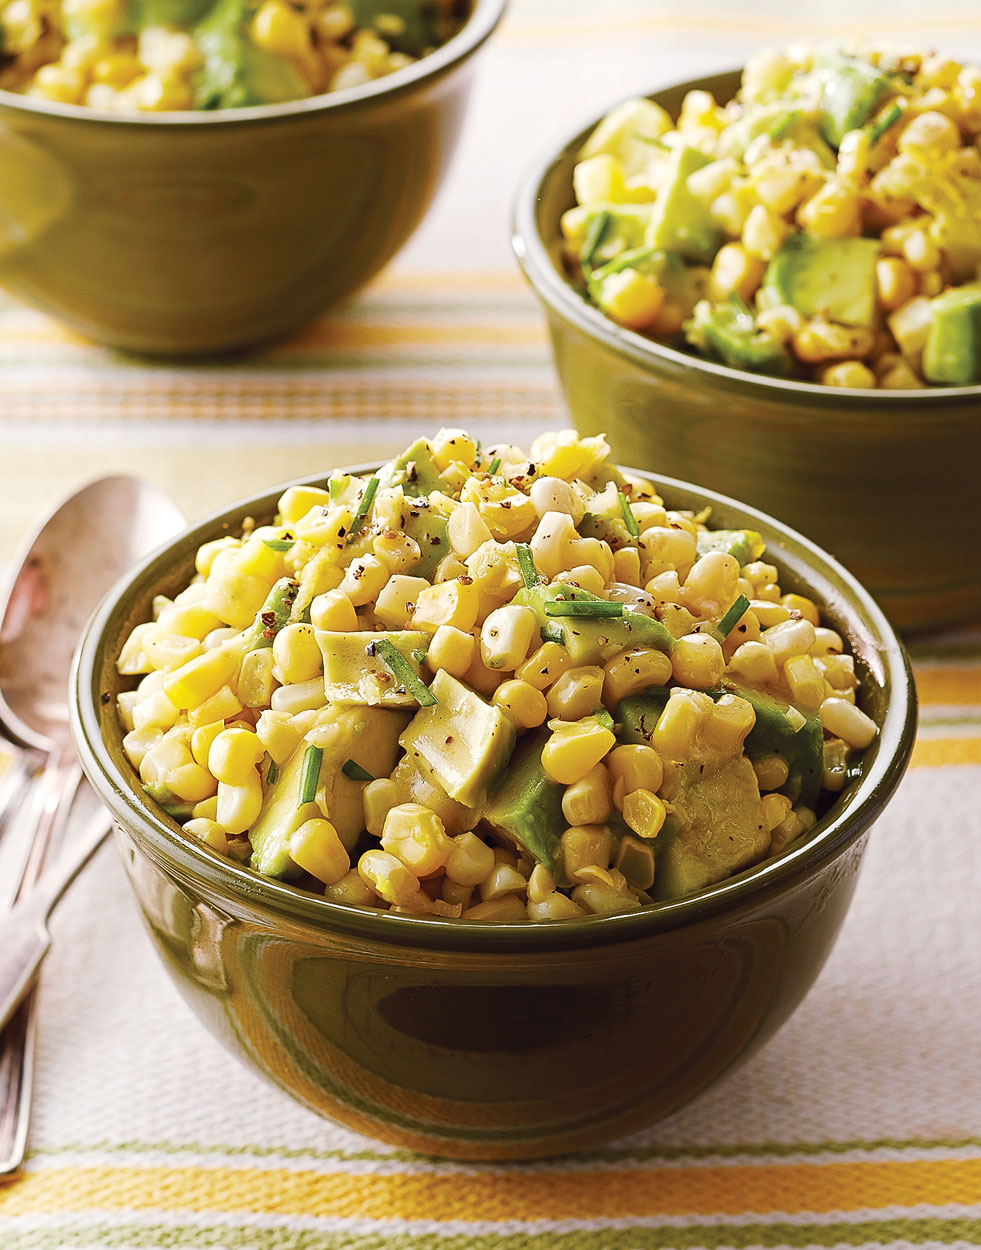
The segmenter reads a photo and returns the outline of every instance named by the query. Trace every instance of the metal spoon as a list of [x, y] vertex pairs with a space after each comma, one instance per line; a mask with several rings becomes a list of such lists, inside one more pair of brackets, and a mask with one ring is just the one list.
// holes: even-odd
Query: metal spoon
[[[153, 486], [128, 476], [102, 478], [80, 489], [51, 513], [27, 544], [0, 610], [0, 727], [20, 745], [45, 753], [45, 766], [35, 783], [41, 792], [40, 811], [20, 880], [19, 898], [33, 888], [60, 820], [68, 811], [81, 778], [69, 732], [68, 680], [72, 656], [82, 628], [107, 590], [136, 560], [184, 528], [184, 517], [168, 497]], [[10, 1062], [10, 1055], [0, 1053], [0, 1119], [13, 1098], [19, 1111], [11, 1144], [0, 1139], [0, 1175], [20, 1165], [29, 1107], [33, 996], [25, 1000], [11, 1025], [15, 1045], [21, 1044], [20, 1062]]]

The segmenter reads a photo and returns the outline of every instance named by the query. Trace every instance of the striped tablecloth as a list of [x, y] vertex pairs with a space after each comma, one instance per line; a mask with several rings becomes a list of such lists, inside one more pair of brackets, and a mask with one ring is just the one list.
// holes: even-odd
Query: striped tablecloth
[[[916, 644], [914, 655], [923, 716], [911, 771], [874, 835], [845, 933], [812, 993], [782, 1032], [747, 1065], [672, 1120], [585, 1158], [532, 1166], [463, 1166], [406, 1155], [317, 1120], [229, 1058], [186, 1009], [151, 951], [113, 852], [104, 850], [59, 910], [43, 985], [37, 1098], [26, 1174], [0, 1191], [1, 1250], [89, 1250], [124, 1247], [332, 1250], [644, 1250], [649, 1247], [976, 1246], [981, 1237], [981, 626]], [[180, 366], [142, 363], [97, 349], [30, 310], [0, 301], [0, 559], [7, 559], [36, 512], [82, 480], [112, 470], [139, 472], [171, 490], [191, 516], [278, 479], [391, 452], [422, 430], [462, 423], [486, 439], [522, 438], [565, 421], [537, 308], [515, 271], [508, 248], [509, 197], [519, 169], [550, 140], [628, 92], [738, 63], [757, 44], [887, 31], [895, 40], [981, 54], [981, 17], [975, 0], [941, 3], [745, 0], [516, 0], [484, 61], [463, 150], [435, 210], [395, 266], [358, 299], [283, 344], [233, 363]]]

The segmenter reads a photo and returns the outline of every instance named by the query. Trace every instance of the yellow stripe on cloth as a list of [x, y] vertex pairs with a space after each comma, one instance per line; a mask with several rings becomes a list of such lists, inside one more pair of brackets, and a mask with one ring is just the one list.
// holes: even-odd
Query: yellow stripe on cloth
[[392, 1173], [381, 1175], [228, 1168], [90, 1168], [38, 1170], [0, 1194], [0, 1213], [7, 1217], [103, 1211], [170, 1211], [280, 1215], [301, 1211], [312, 1216], [401, 1220], [545, 1220], [636, 1218], [664, 1216], [827, 1213], [841, 1211], [877, 1211], [892, 1207], [974, 1205], [981, 1193], [981, 1158], [901, 1162], [868, 1162], [688, 1168], [566, 1173], [554, 1172], [447, 1175]]
[[981, 706], [981, 665], [922, 666], [916, 665], [915, 670], [915, 683], [920, 703], [924, 705]]
[[981, 737], [966, 737], [919, 738], [915, 744], [911, 759], [911, 768], [927, 767], [932, 768], [972, 765], [981, 765]]

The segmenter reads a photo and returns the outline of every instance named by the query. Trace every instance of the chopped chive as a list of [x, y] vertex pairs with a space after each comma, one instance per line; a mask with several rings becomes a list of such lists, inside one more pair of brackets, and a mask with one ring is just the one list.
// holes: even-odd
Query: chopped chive
[[604, 706], [598, 706], [592, 714], [597, 721], [604, 727], [612, 731], [615, 727], [615, 723], [613, 718]]
[[488, 473], [492, 476], [496, 474], [500, 468], [501, 464], [501, 457], [495, 457], [491, 462], [488, 469]]
[[367, 484], [356, 509], [347, 538], [348, 543], [352, 542], [363, 527], [368, 512], [370, 508], [379, 484], [379, 476], [373, 476]]
[[331, 504], [336, 503], [341, 493], [341, 485], [343, 478], [340, 476], [332, 474], [327, 480], [327, 487]]
[[421, 665], [427, 660], [427, 652], [421, 649], [417, 648], [412, 650], [412, 655], [417, 664]]
[[529, 588], [539, 584], [543, 580], [535, 565], [529, 543], [516, 543], [516, 550], [519, 566], [525, 586]]
[[740, 594], [720, 620], [718, 628], [718, 635], [724, 639], [733, 629], [750, 605], [750, 601], [744, 594]]
[[265, 546], [274, 551], [284, 551], [288, 550], [294, 546], [296, 540], [292, 538], [278, 538], [274, 539], [262, 539]]
[[390, 640], [380, 638], [376, 643], [376, 654], [385, 663], [397, 680], [421, 707], [433, 706], [437, 703], [437, 699]]
[[375, 780], [372, 774], [365, 769], [354, 760], [349, 758], [344, 763], [341, 767], [341, 772], [349, 779], [353, 781], [362, 781], [369, 782]]
[[591, 266], [593, 258], [600, 245], [609, 225], [611, 218], [609, 211], [603, 210], [591, 219], [589, 228], [580, 253], [580, 262], [584, 267]]
[[276, 761], [271, 759], [268, 768], [266, 778], [266, 784], [270, 786], [276, 783], [279, 773], [279, 769]]
[[600, 280], [625, 270], [638, 267], [658, 254], [664, 255], [663, 249], [656, 247], [641, 247], [626, 251], [593, 271], [591, 275], [593, 279]]
[[622, 515], [628, 530], [632, 537], [637, 538], [640, 533], [639, 526], [630, 506], [629, 502], [623, 492], [618, 489], [617, 494]]
[[753, 319], [753, 313], [746, 302], [738, 292], [730, 292], [728, 299], [730, 305], [738, 316]]
[[668, 145], [664, 143], [661, 139], [651, 136], [647, 136], [635, 131], [633, 138], [637, 140], [665, 151], [669, 150]]
[[562, 628], [557, 622], [547, 621], [540, 627], [540, 637], [543, 642], [552, 642], [565, 646], [565, 637]]
[[782, 138], [802, 115], [801, 110], [792, 110], [772, 125], [767, 132], [769, 139], [777, 139]]
[[314, 801], [319, 781], [323, 752], [319, 746], [311, 744], [306, 749], [302, 765], [299, 792], [298, 807]]
[[619, 602], [610, 602], [602, 600], [559, 600], [544, 603], [545, 615], [553, 617], [608, 618], [623, 616], [623, 604]]
[[482, 445], [482, 441], [478, 438], [475, 444], [475, 456], [478, 461], [479, 459]]
[[901, 118], [903, 111], [899, 104], [894, 102], [884, 115], [871, 126], [869, 133], [869, 139], [870, 147], [874, 146], [889, 129]]

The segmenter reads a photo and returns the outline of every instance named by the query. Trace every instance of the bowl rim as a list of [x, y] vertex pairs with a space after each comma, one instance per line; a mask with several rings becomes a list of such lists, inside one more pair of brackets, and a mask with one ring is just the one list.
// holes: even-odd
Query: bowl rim
[[[133, 779], [114, 764], [101, 731], [95, 681], [103, 651], [103, 637], [117, 609], [152, 569], [159, 584], [160, 567], [177, 544], [191, 553], [204, 541], [236, 530], [244, 516], [272, 516], [277, 498], [290, 486], [322, 483], [324, 475], [300, 477], [237, 501], [207, 515], [152, 552], [111, 588], [85, 627], [74, 656], [69, 693], [71, 730], [84, 772], [115, 819], [166, 872], [176, 872], [232, 911], [247, 906], [288, 923], [300, 922], [385, 943], [470, 952], [549, 951], [614, 944], [686, 927], [722, 913], [735, 913], [758, 904], [770, 894], [803, 882], [845, 851], [872, 824], [895, 791], [909, 761], [916, 727], [917, 703], [909, 658], [897, 633], [869, 593], [835, 559], [788, 526], [735, 499], [669, 476], [627, 469], [668, 492], [688, 494], [724, 513], [733, 509], [767, 536], [771, 559], [795, 546], [812, 572], [844, 589], [840, 602], [850, 623], [859, 622], [869, 633], [890, 697], [871, 764], [838, 801], [838, 811], [822, 822], [817, 834], [780, 855], [685, 897], [647, 905], [634, 912], [542, 924], [530, 921], [504, 924], [404, 915], [332, 902], [282, 881], [264, 877], [188, 837], [148, 799], [138, 801]], [[375, 471], [378, 463], [331, 470], [363, 474]]]
[[294, 118], [325, 114], [345, 114], [366, 107], [383, 106], [424, 86], [465, 61], [485, 42], [503, 17], [508, 0], [474, 0], [473, 10], [458, 32], [432, 52], [403, 68], [359, 86], [279, 103], [213, 110], [179, 110], [150, 113], [131, 112], [123, 113], [42, 99], [0, 89], [0, 115], [4, 109], [17, 113], [56, 118], [70, 124], [107, 124], [121, 128], [169, 128], [231, 126], [260, 122], [281, 122]]
[[[558, 272], [538, 228], [537, 209], [544, 188], [558, 167], [565, 163], [607, 113], [640, 93], [620, 98], [586, 123], [566, 132], [565, 138], [545, 146], [526, 168], [519, 181], [512, 204], [511, 225], [511, 248], [527, 280], [545, 304], [585, 333], [645, 369], [662, 364], [704, 372], [715, 384], [759, 397], [760, 392], [775, 393], [774, 398], [807, 402], [833, 411], [838, 409], [845, 418], [851, 409], [892, 402], [897, 406], [890, 419], [921, 420], [921, 414], [903, 406], [955, 402], [970, 398], [981, 401], [981, 384], [962, 386], [930, 386], [915, 389], [839, 388], [801, 380], [780, 378], [736, 368], [664, 345], [619, 325], [591, 305]], [[715, 88], [742, 75], [742, 67], [719, 71], [652, 89], [645, 97], [659, 103], [663, 95]]]

